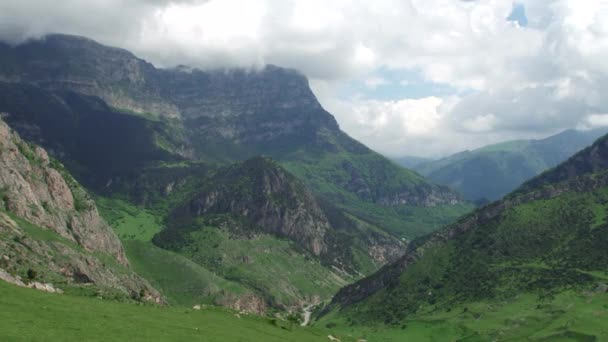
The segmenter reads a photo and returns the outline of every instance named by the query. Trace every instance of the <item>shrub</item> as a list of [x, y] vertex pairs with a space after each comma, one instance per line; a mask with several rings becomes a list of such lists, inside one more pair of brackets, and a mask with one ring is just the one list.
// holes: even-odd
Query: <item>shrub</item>
[[36, 279], [37, 275], [37, 272], [34, 270], [30, 268], [31, 269], [28, 269], [27, 273], [27, 277], [29, 280], [33, 280]]

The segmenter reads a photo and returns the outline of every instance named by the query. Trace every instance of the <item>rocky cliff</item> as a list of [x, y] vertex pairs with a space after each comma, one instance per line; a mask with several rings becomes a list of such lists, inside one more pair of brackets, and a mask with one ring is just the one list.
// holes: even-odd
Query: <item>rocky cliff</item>
[[[246, 161], [212, 171], [199, 186], [198, 190], [183, 204], [174, 209], [168, 220], [169, 228], [154, 239], [162, 246], [171, 246], [175, 247], [172, 240], [190, 230], [191, 223], [198, 218], [213, 217], [220, 215], [226, 215], [245, 222], [225, 224], [231, 227], [241, 227], [238, 233], [250, 236], [260, 233], [269, 234], [292, 241], [312, 255], [320, 258], [326, 266], [331, 266], [348, 274], [357, 275], [366, 268], [355, 261], [353, 252], [362, 253], [379, 266], [400, 256], [404, 249], [404, 244], [388, 234], [382, 234], [369, 227], [364, 227], [349, 219], [339, 210], [327, 203], [320, 204], [315, 196], [307, 190], [303, 183], [288, 172], [276, 162], [266, 157], [257, 157]], [[339, 220], [334, 218], [340, 216]]]
[[87, 283], [108, 289], [122, 291], [134, 297], [141, 295], [160, 300], [157, 292], [142, 279], [129, 270], [129, 266], [122, 245], [112, 230], [99, 215], [94, 202], [83, 189], [58, 162], [51, 160], [45, 150], [24, 141], [9, 127], [0, 120], [0, 229], [2, 236], [0, 242], [3, 266], [11, 271], [23, 272], [25, 264], [40, 277], [47, 276], [68, 283]]
[[[355, 194], [363, 200], [386, 206], [412, 205], [421, 206], [449, 205], [462, 202], [460, 196], [446, 188], [433, 185], [414, 173], [403, 170], [349, 137], [341, 131], [334, 117], [322, 108], [310, 88], [306, 77], [296, 71], [269, 65], [259, 70], [236, 69], [205, 71], [183, 67], [168, 69], [158, 69], [127, 51], [104, 46], [85, 38], [65, 35], [50, 35], [43, 39], [30, 41], [14, 47], [0, 44], [0, 55], [5, 62], [0, 68], [0, 84], [10, 92], [25, 85], [30, 86], [3, 100], [0, 96], [0, 109], [13, 114], [8, 120], [25, 133], [37, 133], [39, 140], [49, 145], [61, 138], [39, 114], [49, 109], [43, 107], [24, 110], [11, 105], [17, 99], [33, 103], [54, 102], [55, 112], [65, 111], [66, 107], [74, 112], [63, 115], [68, 122], [89, 112], [99, 112], [101, 105], [86, 99], [74, 102], [74, 94], [100, 98], [107, 106], [104, 116], [112, 116], [112, 110], [134, 115], [158, 122], [153, 124], [141, 123], [153, 132], [155, 142], [174, 155], [184, 158], [211, 161], [239, 161], [263, 154], [281, 161], [297, 161], [304, 168], [309, 162], [316, 163], [322, 155], [332, 156], [349, 175], [348, 179], [324, 179], [328, 183], [338, 183], [342, 189]], [[383, 186], [385, 173], [398, 180], [393, 187]], [[157, 155], [148, 155], [148, 161], [152, 158], [171, 158]], [[114, 170], [114, 176], [121, 171], [124, 177], [125, 170]], [[421, 185], [412, 190], [411, 185]]]
[[84, 189], [63, 169], [59, 163], [53, 161], [53, 167], [46, 151], [40, 147], [28, 143], [20, 139], [4, 122], [0, 122], [0, 182], [3, 194], [4, 209], [20, 217], [41, 227], [53, 230], [61, 236], [71, 241], [77, 242], [89, 251], [102, 251], [115, 257], [123, 266], [128, 264], [120, 242], [111, 229], [100, 217], [93, 201]]
[[186, 207], [178, 208], [172, 216], [178, 218], [216, 214], [232, 214], [245, 218], [264, 231], [281, 237], [285, 237], [295, 241], [314, 255], [318, 256], [327, 252], [327, 246], [324, 240], [325, 236], [331, 228], [326, 218], [313, 197], [300, 182], [274, 162], [266, 158], [258, 157], [247, 161], [241, 164], [221, 169], [208, 180], [208, 186], [204, 189], [189, 202]]

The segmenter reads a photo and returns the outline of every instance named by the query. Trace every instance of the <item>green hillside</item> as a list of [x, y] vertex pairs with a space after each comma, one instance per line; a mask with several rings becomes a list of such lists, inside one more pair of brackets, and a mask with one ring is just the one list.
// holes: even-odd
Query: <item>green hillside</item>
[[590, 144], [607, 131], [599, 129], [588, 131], [579, 131], [569, 130], [541, 140], [524, 140], [510, 141], [487, 146], [471, 151], [462, 152], [439, 160], [419, 163], [414, 166], [417, 171], [438, 183], [449, 186], [459, 191], [470, 201], [482, 202], [490, 200], [497, 200], [506, 194], [514, 190], [525, 181], [562, 162], [572, 155]]
[[[434, 321], [460, 338], [469, 336], [473, 341], [488, 338], [519, 338], [528, 337], [539, 340], [557, 338], [581, 341], [606, 339], [606, 330], [593, 319], [607, 314], [605, 302], [608, 290], [608, 204], [608, 138], [603, 138], [556, 168], [530, 181], [520, 189], [501, 201], [490, 204], [440, 231], [414, 241], [402, 259], [371, 276], [340, 291], [322, 319], [322, 324], [360, 325], [382, 329], [408, 329], [408, 322]], [[488, 327], [460, 321], [470, 315], [481, 320], [489, 319]], [[509, 313], [520, 306], [524, 310], [509, 318]], [[526, 319], [520, 323], [508, 321], [517, 317]], [[574, 319], [579, 315], [587, 315], [588, 319]]]
[[331, 331], [342, 336], [373, 341], [469, 341], [473, 342], [494, 341], [562, 341], [567, 342], [602, 341], [608, 338], [608, 330], [605, 323], [608, 312], [608, 294], [595, 292], [581, 293], [573, 290], [560, 293], [549, 299], [539, 300], [536, 293], [523, 294], [515, 298], [504, 300], [487, 300], [455, 305], [449, 310], [436, 310], [425, 307], [418, 313], [410, 316], [396, 325], [380, 325], [366, 324], [354, 318], [338, 314], [330, 314], [315, 324], [320, 327], [331, 327]]
[[[298, 181], [270, 160], [259, 159], [260, 163], [256, 165], [256, 160], [215, 170], [204, 168], [194, 171], [199, 165], [170, 165], [160, 168], [155, 167], [140, 177], [140, 182], [130, 189], [146, 200], [149, 210], [124, 200], [101, 197], [97, 199], [102, 213], [123, 241], [128, 256], [135, 270], [147, 279], [166, 296], [170, 303], [189, 306], [204, 303], [245, 308], [250, 311], [261, 313], [268, 309], [294, 309], [307, 304], [329, 299], [346, 282], [359, 276], [356, 270], [372, 272], [378, 267], [366, 255], [368, 246], [362, 242], [358, 245], [349, 241], [344, 249], [348, 257], [350, 274], [340, 274], [321, 261], [338, 253], [324, 253], [321, 259], [306, 247], [308, 221], [297, 223], [301, 214], [308, 211], [319, 216], [324, 229], [330, 229], [322, 211]], [[187, 212], [196, 199], [219, 190], [227, 208], [220, 205], [207, 215], [197, 217]], [[263, 211], [265, 199], [274, 209], [284, 212], [280, 219], [290, 219], [289, 207], [295, 204], [300, 211], [293, 213], [295, 235], [281, 235], [271, 223], [280, 218], [272, 211]], [[241, 203], [245, 211], [255, 216], [248, 218], [229, 209], [229, 203]], [[263, 197], [269, 185], [284, 186], [284, 192], [276, 191], [275, 196]], [[166, 190], [165, 178], [177, 183], [169, 194], [157, 189]], [[323, 244], [331, 242], [331, 238], [319, 234], [317, 242]], [[315, 225], [311, 222], [310, 233], [315, 234]], [[388, 243], [395, 239], [384, 233]], [[270, 177], [271, 184], [266, 185], [264, 177]], [[356, 249], [352, 253], [348, 246]]]
[[0, 338], [4, 341], [187, 341], [309, 341], [327, 341], [327, 333], [313, 329], [304, 329], [291, 322], [259, 317], [222, 309], [205, 307], [200, 310], [142, 305], [126, 304], [96, 299], [66, 295], [47, 294], [35, 290], [20, 288], [0, 282]]

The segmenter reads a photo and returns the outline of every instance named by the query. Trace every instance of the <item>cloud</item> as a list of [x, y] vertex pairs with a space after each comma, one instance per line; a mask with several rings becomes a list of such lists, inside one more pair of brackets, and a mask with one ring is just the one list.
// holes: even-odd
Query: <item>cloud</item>
[[[85, 35], [104, 43], [126, 48], [159, 66], [186, 64], [202, 68], [231, 67], [256, 67], [268, 63], [299, 69], [310, 77], [316, 94], [348, 133], [386, 154], [439, 155], [506, 139], [537, 137], [551, 134], [563, 129], [598, 124], [598, 113], [608, 113], [608, 99], [602, 92], [608, 85], [608, 4], [606, 0], [520, 0], [516, 1], [494, 0], [461, 1], [447, 0], [376, 0], [372, 2], [340, 0], [129, 0], [64, 0], [3, 0], [0, 4], [0, 39], [15, 42], [53, 32]], [[421, 80], [393, 80], [378, 74], [379, 69], [384, 74], [390, 72], [420, 75], [426, 93], [413, 99], [405, 93], [399, 98], [384, 101], [341, 91], [354, 82], [362, 84], [357, 90], [377, 94], [386, 88], [419, 85]], [[428, 84], [437, 84], [453, 90], [453, 94], [434, 93]]]
[[588, 116], [581, 122], [577, 128], [583, 130], [587, 130], [597, 128], [608, 127], [608, 115], [607, 113], [603, 113], [601, 114], [592, 114]]

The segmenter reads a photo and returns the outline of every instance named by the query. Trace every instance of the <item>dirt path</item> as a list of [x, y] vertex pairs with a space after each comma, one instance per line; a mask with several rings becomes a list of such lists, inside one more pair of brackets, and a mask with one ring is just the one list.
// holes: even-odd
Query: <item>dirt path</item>
[[313, 305], [309, 305], [303, 308], [303, 316], [304, 320], [301, 324], [301, 326], [306, 326], [309, 324], [312, 313], [312, 311]]

